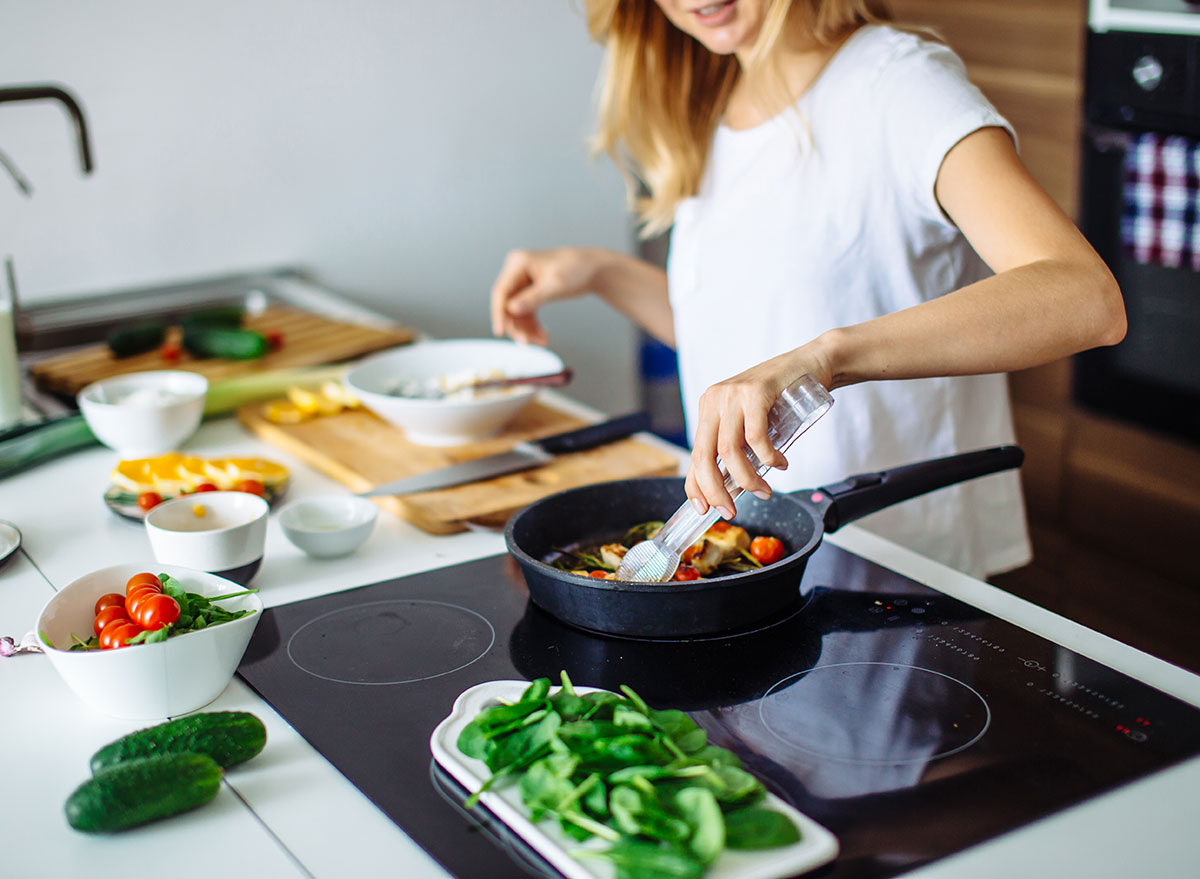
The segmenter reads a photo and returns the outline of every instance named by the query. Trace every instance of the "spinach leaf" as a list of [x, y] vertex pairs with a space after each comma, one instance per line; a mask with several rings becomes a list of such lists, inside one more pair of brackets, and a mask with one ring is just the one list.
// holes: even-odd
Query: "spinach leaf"
[[793, 844], [801, 839], [799, 830], [787, 816], [779, 812], [759, 807], [752, 807], [733, 811], [725, 815], [726, 843], [728, 848], [741, 850], [771, 848]]

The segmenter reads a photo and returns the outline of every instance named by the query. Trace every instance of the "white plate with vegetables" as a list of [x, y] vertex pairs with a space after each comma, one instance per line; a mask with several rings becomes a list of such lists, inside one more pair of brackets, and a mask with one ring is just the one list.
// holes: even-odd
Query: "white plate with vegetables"
[[657, 867], [666, 875], [715, 879], [777, 879], [809, 871], [836, 858], [840, 846], [834, 834], [763, 788], [730, 751], [707, 744], [704, 732], [682, 711], [655, 711], [627, 688], [621, 694], [585, 687], [573, 688], [564, 676], [563, 687], [551, 687], [548, 681], [491, 681], [465, 690], [430, 738], [434, 758], [475, 798], [569, 879], [610, 879], [615, 875], [639, 875]]

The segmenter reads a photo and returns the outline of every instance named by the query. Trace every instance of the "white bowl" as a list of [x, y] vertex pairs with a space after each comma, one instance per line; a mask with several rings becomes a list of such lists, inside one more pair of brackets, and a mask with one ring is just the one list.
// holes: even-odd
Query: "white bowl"
[[374, 503], [364, 498], [349, 496], [331, 495], [298, 499], [280, 509], [277, 519], [287, 539], [308, 555], [318, 558], [333, 558], [346, 555], [354, 551], [367, 539], [374, 527], [378, 510]]
[[262, 613], [263, 605], [257, 594], [249, 593], [219, 603], [228, 610], [252, 609], [250, 615], [155, 643], [130, 645], [119, 649], [70, 651], [72, 633], [85, 640], [93, 634], [94, 604], [102, 594], [124, 591], [127, 580], [138, 572], [169, 573], [188, 591], [211, 597], [237, 592], [242, 588], [230, 581], [204, 572], [143, 562], [109, 567], [84, 575], [65, 586], [45, 605], [37, 621], [37, 631], [46, 656], [67, 685], [81, 700], [103, 713], [130, 719], [159, 719], [195, 710], [214, 700], [230, 682]]
[[423, 399], [398, 396], [388, 392], [399, 383], [408, 381], [433, 382], [442, 377], [469, 372], [482, 374], [496, 369], [508, 377], [531, 376], [555, 373], [565, 368], [562, 359], [547, 349], [502, 340], [482, 339], [463, 339], [419, 342], [367, 358], [345, 375], [345, 384], [364, 406], [385, 420], [403, 429], [408, 439], [421, 445], [440, 446], [464, 444], [495, 435], [533, 399], [538, 389], [530, 386], [519, 386], [470, 398]]
[[174, 450], [195, 432], [202, 418], [208, 383], [204, 376], [180, 369], [131, 373], [103, 379], [83, 388], [77, 395], [77, 403], [89, 428], [102, 443], [126, 458], [149, 457]]
[[260, 567], [264, 551], [269, 505], [261, 496], [239, 491], [218, 491], [187, 494], [163, 502], [148, 510], [144, 520], [154, 557], [159, 562], [209, 572], [244, 585], [249, 582]]

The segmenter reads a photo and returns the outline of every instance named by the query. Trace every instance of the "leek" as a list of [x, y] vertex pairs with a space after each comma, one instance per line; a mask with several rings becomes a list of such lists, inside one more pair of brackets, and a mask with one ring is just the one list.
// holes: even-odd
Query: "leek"
[[229, 378], [210, 385], [206, 399], [205, 416], [225, 414], [232, 412], [246, 404], [286, 396], [289, 388], [293, 386], [315, 386], [330, 380], [339, 382], [348, 367], [344, 364], [333, 365], [279, 369]]

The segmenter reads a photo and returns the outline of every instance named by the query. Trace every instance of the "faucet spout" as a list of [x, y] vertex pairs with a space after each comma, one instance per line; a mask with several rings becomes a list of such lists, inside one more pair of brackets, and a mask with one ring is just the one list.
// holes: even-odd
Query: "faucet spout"
[[0, 87], [0, 103], [51, 99], [56, 100], [63, 104], [73, 121], [78, 144], [81, 167], [85, 174], [91, 174], [94, 168], [87, 123], [79, 103], [69, 92], [59, 86], [50, 84]]

